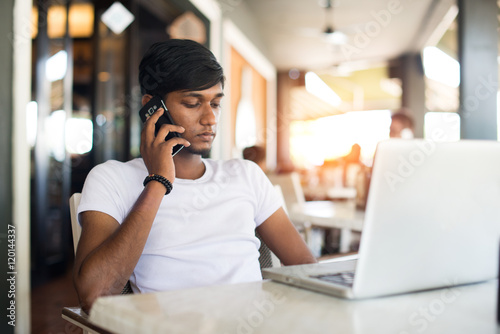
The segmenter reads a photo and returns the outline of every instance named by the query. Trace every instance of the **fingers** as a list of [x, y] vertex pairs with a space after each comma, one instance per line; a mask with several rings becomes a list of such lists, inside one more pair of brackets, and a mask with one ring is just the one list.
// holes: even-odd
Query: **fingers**
[[154, 143], [154, 142], [158, 144], [162, 143], [170, 132], [182, 133], [186, 130], [181, 126], [170, 124], [163, 124], [155, 136], [155, 133], [159, 119], [164, 113], [164, 108], [160, 108], [147, 119], [142, 130], [141, 135], [141, 142], [146, 143]]
[[154, 140], [155, 134], [154, 135], [155, 129], [155, 125], [158, 120], [164, 112], [164, 108], [160, 108], [149, 117], [147, 119], [145, 123], [141, 133], [141, 142], [149, 142]]
[[185, 129], [181, 126], [169, 124], [163, 124], [160, 128], [156, 136], [155, 140], [159, 143], [161, 143], [161, 141], [164, 141], [168, 134], [172, 132], [173, 133], [184, 133]]
[[173, 137], [167, 141], [164, 140], [170, 132], [180, 133], [184, 133], [186, 131], [182, 126], [170, 124], [162, 124], [155, 137], [156, 122], [157, 123], [160, 117], [164, 114], [164, 108], [160, 108], [147, 119], [144, 125], [143, 129], [141, 133], [141, 147], [146, 147], [163, 146], [167, 145], [164, 149], [168, 150], [172, 150], [175, 145], [182, 145], [186, 147], [192, 145], [185, 139], [177, 136]]
[[192, 144], [190, 142], [183, 138], [179, 137], [174, 137], [166, 142], [166, 145], [170, 146], [172, 148], [177, 145], [182, 145], [186, 147], [188, 147]]

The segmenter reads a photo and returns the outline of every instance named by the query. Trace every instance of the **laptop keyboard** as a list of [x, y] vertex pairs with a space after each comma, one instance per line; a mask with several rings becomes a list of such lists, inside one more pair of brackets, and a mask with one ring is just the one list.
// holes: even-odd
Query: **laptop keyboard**
[[352, 287], [354, 281], [354, 277], [355, 275], [354, 271], [349, 271], [347, 272], [341, 272], [334, 274], [321, 275], [315, 276], [311, 276], [311, 277], [330, 282], [342, 285], [349, 287]]

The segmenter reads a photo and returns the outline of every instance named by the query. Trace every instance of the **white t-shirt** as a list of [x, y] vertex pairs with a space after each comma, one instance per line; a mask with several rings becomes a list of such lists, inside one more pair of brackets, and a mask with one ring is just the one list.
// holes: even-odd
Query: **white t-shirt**
[[[197, 180], [175, 179], [171, 193], [163, 198], [142, 254], [130, 279], [134, 292], [145, 292], [169, 290], [226, 283], [250, 282], [262, 279], [258, 259], [260, 242], [255, 236], [255, 228], [272, 215], [282, 204], [269, 180], [256, 164], [247, 160], [238, 159], [226, 161], [203, 159], [206, 169], [204, 175]], [[128, 162], [108, 161], [93, 168], [85, 181], [78, 213], [90, 210], [103, 212], [113, 217], [121, 224], [143, 190], [143, 181], [148, 173], [142, 159], [135, 159]]]

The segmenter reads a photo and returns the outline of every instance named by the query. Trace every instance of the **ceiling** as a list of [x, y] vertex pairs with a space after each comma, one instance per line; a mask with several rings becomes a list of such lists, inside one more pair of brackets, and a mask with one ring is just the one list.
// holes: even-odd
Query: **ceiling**
[[[331, 0], [331, 9], [328, 14], [324, 7], [326, 0], [244, 0], [258, 27], [264, 43], [268, 49], [267, 54], [275, 66], [280, 70], [295, 68], [302, 70], [323, 70], [347, 63], [362, 68], [367, 68], [369, 63], [383, 62], [409, 52], [417, 52], [427, 45], [436, 43], [456, 16], [455, 0]], [[332, 25], [334, 29], [347, 35], [347, 44], [335, 45], [325, 39], [323, 31], [328, 23]]]

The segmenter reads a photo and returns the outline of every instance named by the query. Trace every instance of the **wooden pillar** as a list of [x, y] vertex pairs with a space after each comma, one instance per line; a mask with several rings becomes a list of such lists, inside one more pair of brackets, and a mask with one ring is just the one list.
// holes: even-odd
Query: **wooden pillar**
[[291, 79], [288, 72], [279, 72], [277, 78], [277, 91], [278, 89], [277, 98], [277, 163], [276, 172], [280, 173], [291, 172], [294, 168], [290, 155], [290, 124], [291, 120], [290, 105], [290, 92], [291, 88], [305, 84], [304, 73], [300, 74], [299, 78], [295, 79]]
[[498, 64], [497, 60], [498, 52], [498, 21], [497, 17], [498, 9], [497, 0], [458, 0], [459, 11], [458, 18], [458, 30], [459, 54], [461, 82], [460, 89], [461, 139], [484, 139], [497, 140], [497, 102], [498, 80]]
[[426, 112], [425, 101], [425, 82], [421, 55], [419, 53], [415, 54], [407, 54], [400, 57], [400, 75], [402, 83], [402, 107], [409, 109], [414, 119], [414, 134], [416, 138], [423, 138], [424, 118]]

